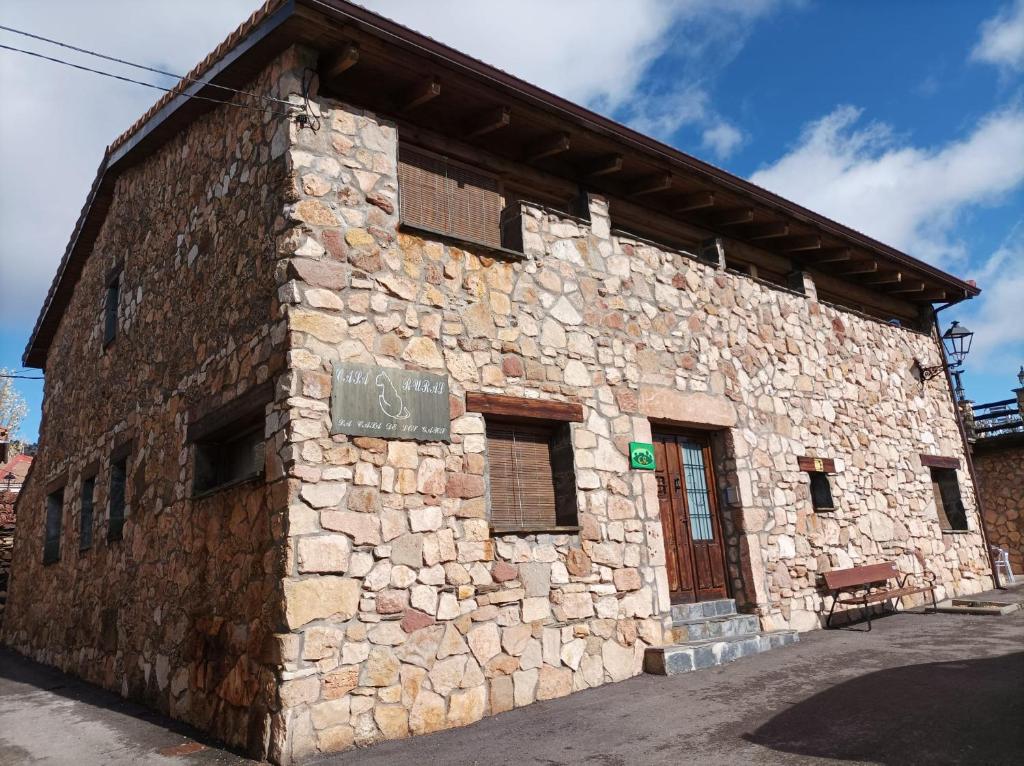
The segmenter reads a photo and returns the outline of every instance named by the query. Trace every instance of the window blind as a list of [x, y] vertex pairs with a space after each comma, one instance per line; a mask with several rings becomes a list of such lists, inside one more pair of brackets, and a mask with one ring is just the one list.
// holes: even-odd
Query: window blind
[[490, 480], [491, 508], [491, 524], [498, 529], [540, 529], [558, 526], [558, 518], [555, 485], [551, 456], [551, 433], [524, 427], [489, 423], [487, 429], [487, 444]]
[[499, 180], [485, 173], [450, 161], [445, 158], [402, 145], [399, 152], [400, 217], [403, 223], [461, 239], [494, 247], [501, 247], [501, 217], [503, 202]]

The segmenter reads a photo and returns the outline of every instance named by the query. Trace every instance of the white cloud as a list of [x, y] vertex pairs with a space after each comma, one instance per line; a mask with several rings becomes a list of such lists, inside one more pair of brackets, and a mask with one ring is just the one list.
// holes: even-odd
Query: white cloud
[[[3, 149], [3, 169], [0, 173], [0, 283], [4, 288], [0, 308], [0, 322], [6, 328], [31, 327], [64, 251], [106, 145], [138, 118], [161, 94], [154, 90], [119, 82], [0, 49], [0, 85], [5, 103], [0, 112], [0, 145]], [[257, 0], [178, 0], [174, 3], [121, 0], [87, 4], [76, 0], [7, 0], [3, 6], [3, 24], [181, 74], [190, 69], [258, 6]], [[157, 83], [158, 77], [0, 31], [0, 42]]]
[[966, 249], [952, 235], [959, 215], [973, 206], [997, 202], [1001, 196], [1024, 183], [1024, 109], [1011, 107], [989, 114], [966, 136], [938, 147], [918, 148], [897, 137], [891, 128], [881, 123], [862, 124], [861, 110], [845, 105], [806, 127], [797, 145], [778, 161], [756, 172], [750, 180], [913, 255], [945, 266], [962, 262]]
[[705, 148], [711, 151], [719, 158], [725, 158], [732, 154], [742, 143], [744, 139], [744, 135], [739, 129], [728, 123], [723, 121], [703, 131], [702, 143]]
[[1024, 0], [1017, 0], [1002, 8], [996, 16], [985, 21], [980, 27], [981, 37], [971, 54], [971, 59], [995, 65], [1005, 70], [1024, 70]]

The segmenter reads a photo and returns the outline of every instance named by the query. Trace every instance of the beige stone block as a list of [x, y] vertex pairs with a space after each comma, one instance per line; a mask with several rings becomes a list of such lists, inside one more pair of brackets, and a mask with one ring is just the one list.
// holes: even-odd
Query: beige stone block
[[551, 606], [548, 597], [524, 598], [522, 605], [522, 620], [526, 623], [536, 622], [546, 620], [551, 614]]
[[456, 691], [450, 696], [448, 714], [448, 724], [453, 727], [458, 726], [464, 726], [480, 720], [486, 712], [487, 696], [487, 686], [482, 684], [473, 688]]
[[415, 337], [409, 341], [402, 355], [402, 359], [413, 364], [429, 369], [444, 369], [444, 360], [434, 341], [423, 337]]
[[639, 393], [639, 404], [640, 412], [649, 418], [685, 424], [710, 425], [730, 428], [735, 426], [737, 422], [736, 409], [728, 399], [699, 392], [682, 392], [672, 389], [649, 386], [641, 386]]
[[310, 660], [319, 660], [334, 654], [341, 644], [343, 637], [342, 631], [337, 628], [317, 626], [308, 629], [304, 632], [303, 659]]
[[539, 701], [566, 696], [572, 692], [572, 671], [568, 668], [545, 665], [540, 668], [536, 697]]
[[503, 629], [501, 639], [502, 647], [507, 654], [514, 656], [518, 656], [522, 653], [526, 646], [528, 641], [532, 638], [532, 627], [528, 624], [518, 624]]
[[622, 646], [614, 640], [604, 641], [601, 654], [604, 666], [611, 680], [615, 682], [624, 680], [635, 675], [638, 671], [635, 648]]
[[374, 719], [381, 732], [386, 739], [397, 739], [409, 736], [409, 714], [405, 707], [398, 705], [385, 705], [377, 704], [374, 709]]
[[363, 665], [359, 674], [359, 682], [361, 686], [382, 687], [390, 686], [399, 682], [400, 663], [393, 649], [386, 647], [378, 646], [371, 648], [368, 659]]
[[630, 591], [639, 589], [642, 585], [642, 581], [638, 569], [634, 568], [629, 568], [625, 569], [613, 570], [613, 582], [617, 591]]
[[448, 623], [445, 628], [441, 641], [438, 647], [437, 658], [442, 659], [452, 655], [469, 653], [470, 651], [465, 640], [454, 624]]
[[419, 461], [417, 444], [414, 442], [393, 440], [388, 442], [387, 453], [387, 459], [388, 465], [399, 468], [415, 469], [418, 465]]
[[319, 731], [317, 734], [317, 749], [325, 753], [337, 752], [348, 749], [354, 746], [355, 734], [353, 727], [346, 725], [341, 725]]
[[417, 475], [417, 490], [423, 494], [442, 495], [446, 493], [446, 467], [444, 461], [438, 458], [426, 457], [420, 462]]
[[340, 505], [348, 489], [348, 485], [341, 482], [321, 482], [317, 483], [304, 483], [300, 493], [300, 498], [314, 508], [319, 509], [329, 507], [336, 507]]
[[351, 554], [352, 544], [348, 537], [340, 535], [321, 535], [310, 537], [303, 537], [298, 539], [298, 567], [300, 572], [305, 573], [315, 572], [320, 573], [343, 573], [347, 570]]
[[590, 594], [586, 592], [578, 593], [563, 593], [561, 594], [560, 606], [564, 619], [570, 620], [590, 617], [594, 615], [593, 600]]
[[402, 662], [428, 669], [432, 668], [435, 663], [438, 649], [445, 631], [445, 627], [441, 625], [435, 625], [419, 629], [410, 634], [403, 644], [395, 648], [395, 654]]
[[350, 698], [346, 697], [320, 702], [310, 706], [310, 714], [314, 728], [323, 729], [349, 723], [350, 707]]
[[469, 632], [466, 637], [471, 651], [480, 664], [486, 664], [490, 659], [498, 654], [501, 650], [500, 636], [498, 627], [492, 623], [486, 623], [473, 628]]
[[490, 702], [491, 714], [497, 714], [511, 710], [514, 706], [514, 685], [512, 677], [508, 676], [499, 676], [494, 678], [489, 682], [490, 686]]
[[531, 704], [537, 699], [537, 689], [540, 671], [536, 669], [518, 671], [512, 674], [514, 686], [514, 702], [516, 707], [519, 707]]
[[301, 580], [289, 579], [284, 581], [286, 621], [290, 628], [295, 629], [315, 619], [335, 617], [339, 619], [350, 619], [358, 609], [360, 585], [357, 580], [333, 576], [316, 576]]
[[321, 515], [321, 523], [324, 528], [333, 531], [339, 531], [351, 536], [357, 545], [379, 545], [382, 541], [379, 518], [370, 514], [351, 511], [323, 511]]
[[421, 689], [416, 697], [409, 714], [409, 724], [411, 731], [415, 734], [426, 734], [442, 730], [447, 727], [446, 708], [445, 699], [439, 695], [425, 689]]
[[310, 703], [316, 700], [320, 694], [320, 680], [315, 676], [279, 682], [279, 693], [282, 706], [287, 708]]
[[452, 691], [461, 686], [466, 666], [467, 655], [456, 655], [436, 662], [428, 674], [432, 689], [439, 694], [446, 696]]

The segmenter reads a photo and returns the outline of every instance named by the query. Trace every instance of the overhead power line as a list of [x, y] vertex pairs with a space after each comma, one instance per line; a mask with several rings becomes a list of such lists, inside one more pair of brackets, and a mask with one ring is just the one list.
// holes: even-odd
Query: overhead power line
[[181, 75], [141, 64], [66, 43], [22, 30], [6, 26], [0, 24], [0, 30], [9, 32], [98, 58], [176, 79], [207, 85], [211, 87], [241, 95], [289, 106], [294, 106], [291, 102], [270, 96], [237, 89], [224, 85], [212, 83], [208, 81], [186, 75]]
[[[7, 50], [46, 60], [84, 71], [165, 92], [171, 93], [174, 89], [96, 69], [39, 53], [7, 45], [0, 44], [0, 49]], [[193, 94], [182, 93], [176, 94], [187, 98], [205, 101], [263, 113], [267, 112], [268, 107], [262, 107]], [[282, 117], [291, 117], [294, 113], [274, 111], [270, 109], [270, 114]], [[296, 109], [302, 109], [297, 105], [291, 105]]]

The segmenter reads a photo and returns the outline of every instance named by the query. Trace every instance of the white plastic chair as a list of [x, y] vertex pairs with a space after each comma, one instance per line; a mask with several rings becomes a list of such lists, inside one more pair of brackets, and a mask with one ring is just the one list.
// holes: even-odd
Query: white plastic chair
[[995, 561], [995, 567], [998, 574], [1004, 584], [1015, 584], [1015, 579], [1011, 567], [1009, 555], [1009, 551], [992, 544], [991, 548]]

